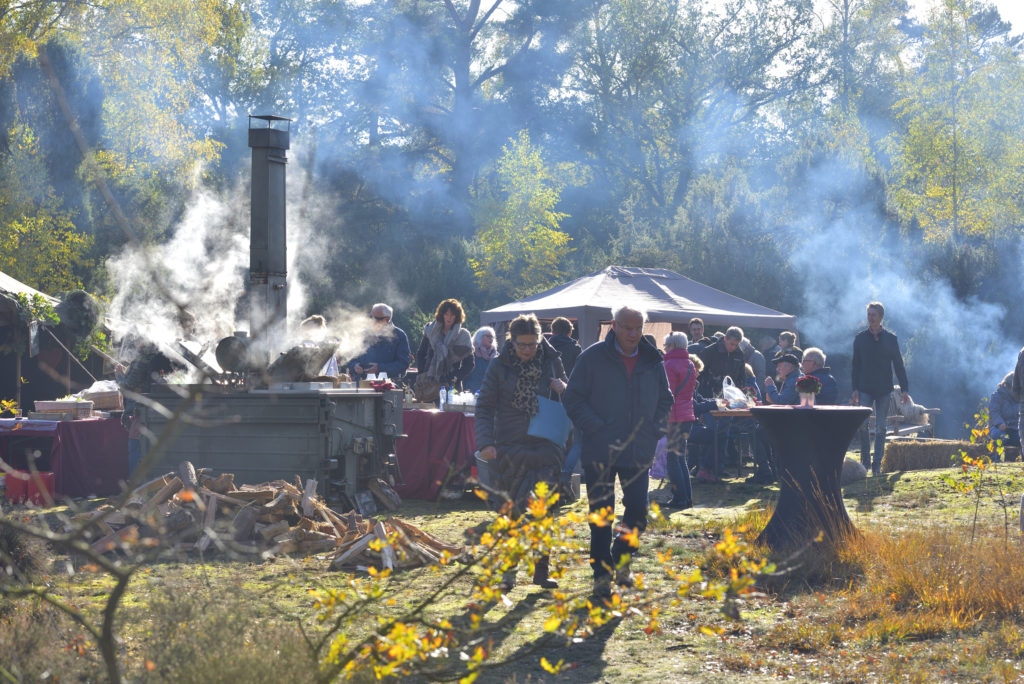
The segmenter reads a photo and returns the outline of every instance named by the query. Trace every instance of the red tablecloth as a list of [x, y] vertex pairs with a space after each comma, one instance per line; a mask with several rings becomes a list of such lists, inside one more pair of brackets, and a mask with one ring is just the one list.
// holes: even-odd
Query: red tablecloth
[[395, 489], [403, 498], [435, 500], [443, 484], [451, 478], [452, 474], [468, 471], [472, 464], [475, 450], [475, 430], [473, 417], [460, 412], [446, 412], [410, 409], [403, 412], [403, 430], [409, 437], [396, 442], [396, 454], [404, 483]]
[[118, 420], [93, 418], [71, 421], [20, 420], [6, 419], [0, 420], [0, 456], [9, 464], [19, 468], [25, 468], [24, 454], [11, 446], [21, 440], [36, 437], [52, 438], [52, 445], [49, 456], [50, 470], [54, 473], [56, 493], [61, 496], [111, 495], [121, 491], [119, 481], [128, 479], [128, 456], [127, 433]]

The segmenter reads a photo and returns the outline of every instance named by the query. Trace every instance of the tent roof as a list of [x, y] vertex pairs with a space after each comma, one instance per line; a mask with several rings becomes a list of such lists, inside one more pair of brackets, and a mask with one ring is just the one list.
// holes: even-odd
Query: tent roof
[[24, 294], [30, 297], [34, 295], [39, 295], [43, 297], [52, 305], [56, 305], [58, 300], [27, 285], [0, 271], [0, 308], [9, 312], [16, 310], [16, 304], [13, 300], [17, 294]]
[[603, 270], [518, 301], [485, 311], [481, 314], [481, 324], [487, 324], [510, 320], [520, 313], [533, 313], [542, 318], [565, 317], [578, 319], [596, 317], [602, 320], [610, 320], [612, 307], [629, 304], [645, 310], [650, 321], [684, 323], [697, 316], [710, 325], [734, 325], [776, 329], [795, 329], [796, 317], [747, 301], [665, 269], [651, 269], [609, 266]]

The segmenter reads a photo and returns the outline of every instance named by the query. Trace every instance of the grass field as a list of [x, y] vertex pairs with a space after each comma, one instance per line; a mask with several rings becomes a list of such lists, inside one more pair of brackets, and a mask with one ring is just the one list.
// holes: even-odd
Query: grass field
[[[846, 507], [862, 536], [836, 557], [821, 561], [812, 550], [804, 557], [776, 559], [787, 572], [764, 582], [741, 606], [740, 621], [724, 617], [716, 600], [687, 598], [660, 603], [659, 630], [647, 633], [650, 615], [643, 610], [618, 616], [577, 644], [547, 635], [542, 626], [553, 594], [531, 585], [523, 568], [509, 601], [488, 609], [483, 637], [495, 661], [508, 661], [482, 671], [478, 682], [765, 681], [781, 679], [812, 682], [931, 681], [1021, 681], [1024, 664], [1024, 574], [1017, 518], [1023, 477], [1020, 464], [1005, 464], [985, 474], [981, 491], [959, 493], [943, 477], [958, 474], [952, 469], [894, 473], [854, 483], [844, 490]], [[204, 562], [171, 558], [144, 566], [130, 584], [117, 625], [126, 677], [141, 681], [311, 681], [316, 673], [299, 628], [313, 636], [324, 628], [316, 622], [311, 591], [347, 586], [350, 574], [328, 571], [328, 556], [248, 561], [213, 558]], [[671, 588], [656, 557], [670, 550], [683, 567], [701, 566], [725, 529], [748, 524], [751, 539], [766, 520], [777, 489], [730, 480], [718, 485], [694, 484], [695, 507], [650, 524], [634, 564], [651, 594]], [[34, 607], [27, 599], [5, 600], [0, 609], [0, 663], [9, 681], [38, 680], [44, 673], [63, 681], [104, 679], [93, 643], [52, 611]], [[463, 530], [492, 516], [484, 503], [470, 496], [458, 501], [406, 502], [400, 516], [447, 541], [461, 542]], [[45, 560], [46, 583], [83, 611], [100, 611], [112, 582], [87, 568], [69, 575], [64, 560], [36, 550]], [[428, 593], [441, 580], [438, 572], [422, 569], [398, 574], [386, 583], [386, 593], [360, 616], [364, 630]], [[470, 590], [468, 581], [429, 607], [433, 616], [463, 615]], [[591, 575], [583, 562], [569, 563], [558, 590], [588, 594]], [[564, 664], [556, 675], [542, 669], [540, 658]], [[458, 656], [437, 659], [458, 675]], [[654, 482], [652, 500], [668, 498]], [[583, 499], [568, 509], [584, 513]]]

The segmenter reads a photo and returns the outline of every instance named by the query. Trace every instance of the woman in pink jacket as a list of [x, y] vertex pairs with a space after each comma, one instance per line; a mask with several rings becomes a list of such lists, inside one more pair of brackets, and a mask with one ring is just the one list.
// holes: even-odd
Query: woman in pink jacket
[[695, 420], [693, 405], [693, 397], [696, 386], [698, 373], [687, 352], [688, 340], [686, 334], [677, 330], [667, 335], [664, 341], [665, 356], [664, 361], [669, 387], [674, 397], [674, 403], [668, 418], [667, 451], [666, 467], [673, 493], [672, 499], [662, 507], [685, 509], [692, 507], [692, 493], [688, 466], [686, 460], [686, 446], [688, 437]]

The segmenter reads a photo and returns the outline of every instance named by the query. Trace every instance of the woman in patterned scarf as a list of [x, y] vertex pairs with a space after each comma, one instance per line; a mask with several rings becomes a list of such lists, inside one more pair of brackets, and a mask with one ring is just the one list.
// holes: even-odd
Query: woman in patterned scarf
[[[553, 492], [559, 483], [565, 445], [528, 435], [529, 423], [539, 410], [539, 395], [558, 401], [567, 383], [560, 355], [541, 335], [541, 328], [535, 314], [518, 316], [510, 325], [510, 337], [495, 360], [491, 363], [479, 393], [475, 414], [476, 443], [482, 459], [491, 461], [499, 476], [500, 484], [518, 511], [523, 511], [536, 484], [543, 480]], [[549, 564], [545, 556], [535, 564], [533, 583], [546, 588], [554, 588], [558, 585], [548, 577]], [[502, 578], [502, 590], [509, 591], [515, 583], [515, 568]]]

